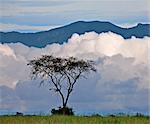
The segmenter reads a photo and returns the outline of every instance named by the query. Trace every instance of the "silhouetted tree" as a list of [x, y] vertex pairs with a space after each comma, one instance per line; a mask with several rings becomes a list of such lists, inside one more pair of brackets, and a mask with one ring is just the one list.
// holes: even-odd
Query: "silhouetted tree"
[[[62, 110], [66, 110], [63, 108], [67, 108], [68, 98], [69, 100], [70, 94], [71, 94], [78, 79], [91, 71], [96, 71], [93, 61], [90, 61], [80, 60], [76, 58], [72, 57], [66, 58], [56, 57], [49, 55], [43, 55], [42, 57], [35, 59], [32, 60], [27, 64], [31, 66], [31, 70], [32, 76], [34, 79], [38, 77], [39, 77], [42, 79], [41, 84], [45, 82], [46, 81], [50, 83], [50, 90], [53, 90], [59, 94], [61, 98], [62, 102]], [[64, 113], [65, 115], [65, 112]]]

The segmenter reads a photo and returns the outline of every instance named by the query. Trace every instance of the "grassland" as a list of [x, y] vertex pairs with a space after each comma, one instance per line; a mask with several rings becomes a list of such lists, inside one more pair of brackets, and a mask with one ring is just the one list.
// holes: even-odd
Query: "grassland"
[[91, 116], [87, 117], [77, 116], [0, 116], [0, 124], [150, 124], [150, 117], [141, 117], [121, 116], [109, 117]]

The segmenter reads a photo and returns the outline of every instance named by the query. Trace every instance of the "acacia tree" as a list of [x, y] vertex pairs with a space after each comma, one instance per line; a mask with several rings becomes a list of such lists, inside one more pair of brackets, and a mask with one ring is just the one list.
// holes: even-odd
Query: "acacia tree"
[[72, 92], [77, 81], [80, 77], [85, 77], [85, 73], [86, 74], [92, 71], [96, 71], [93, 61], [90, 61], [80, 60], [76, 58], [72, 57], [67, 58], [55, 57], [51, 55], [43, 55], [42, 57], [35, 59], [31, 60], [28, 64], [30, 67], [31, 65], [31, 70], [32, 78], [37, 78], [37, 77], [42, 79], [41, 84], [45, 82], [52, 84], [51, 86], [50, 84], [50, 90], [52, 90], [58, 93], [59, 94], [62, 101], [62, 108], [66, 108], [70, 95]]

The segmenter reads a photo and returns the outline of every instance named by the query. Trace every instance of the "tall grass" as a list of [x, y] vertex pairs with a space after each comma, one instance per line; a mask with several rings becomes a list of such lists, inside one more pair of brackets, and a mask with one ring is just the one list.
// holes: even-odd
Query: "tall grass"
[[130, 117], [124, 116], [120, 116], [110, 117], [92, 116], [87, 117], [77, 116], [0, 116], [0, 124], [150, 124], [150, 118], [148, 117], [138, 117], [128, 116]]

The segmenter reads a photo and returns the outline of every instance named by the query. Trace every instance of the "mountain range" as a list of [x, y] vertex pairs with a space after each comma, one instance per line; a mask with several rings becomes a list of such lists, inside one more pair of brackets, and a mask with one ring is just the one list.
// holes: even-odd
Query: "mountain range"
[[122, 28], [115, 25], [109, 22], [93, 21], [88, 22], [82, 21], [77, 21], [79, 22], [75, 22], [68, 25], [53, 29], [47, 31], [43, 31], [34, 33], [22, 33], [13, 31], [11, 32], [0, 32], [0, 43], [15, 43], [19, 42], [31, 47], [40, 47], [38, 48], [44, 47], [48, 44], [57, 43], [61, 44], [67, 41], [74, 33], [83, 34], [86, 32], [90, 32], [93, 31], [97, 33], [107, 32], [111, 31], [112, 32], [120, 35], [126, 39], [130, 38], [133, 36], [137, 37], [138, 38], [142, 38], [145, 36], [146, 36], [150, 37], [150, 24], [138, 24], [137, 26], [130, 28]]

